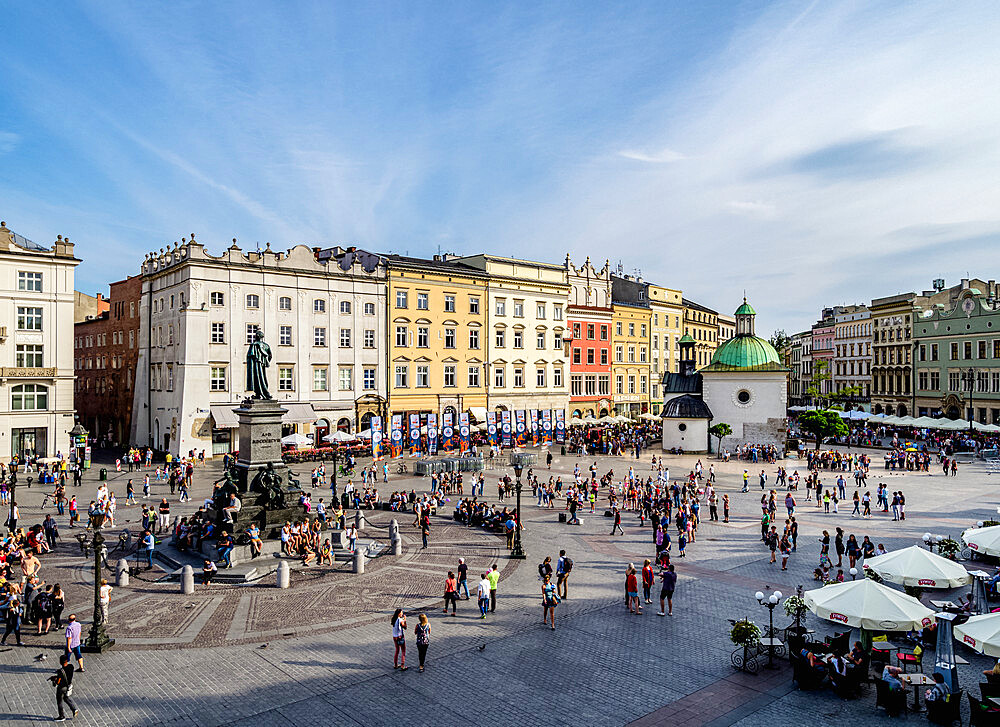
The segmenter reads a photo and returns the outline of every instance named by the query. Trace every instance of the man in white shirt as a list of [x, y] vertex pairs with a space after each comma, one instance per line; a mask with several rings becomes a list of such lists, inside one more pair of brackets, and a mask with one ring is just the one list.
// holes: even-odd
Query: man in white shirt
[[486, 573], [482, 573], [480, 582], [477, 589], [478, 603], [481, 614], [481, 619], [486, 619], [486, 617], [490, 602], [490, 595], [491, 585]]

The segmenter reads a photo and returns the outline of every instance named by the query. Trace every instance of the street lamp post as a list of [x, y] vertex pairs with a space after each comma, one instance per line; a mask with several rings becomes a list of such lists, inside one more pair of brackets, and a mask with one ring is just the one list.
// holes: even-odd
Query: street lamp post
[[970, 435], [974, 433], [974, 413], [973, 400], [976, 381], [976, 370], [971, 367], [966, 371], [961, 374], [962, 379], [968, 388], [969, 398], [969, 429]]
[[97, 513], [93, 517], [94, 534], [92, 544], [94, 555], [94, 608], [92, 625], [85, 643], [85, 650], [92, 653], [101, 653], [109, 649], [114, 645], [114, 640], [107, 635], [103, 608], [101, 607], [100, 598], [104, 538], [101, 531], [106, 516], [102, 513]]
[[849, 571], [852, 581], [856, 580], [855, 579], [858, 574], [858, 569], [855, 567], [851, 567]]
[[513, 559], [525, 559], [526, 555], [523, 550], [521, 538], [522, 521], [521, 498], [522, 486], [521, 477], [524, 466], [519, 463], [514, 465], [514, 469], [516, 481], [516, 497], [517, 515], [515, 521], [515, 527], [513, 545], [509, 558]]
[[778, 605], [782, 599], [782, 595], [780, 591], [775, 591], [766, 597], [763, 592], [759, 591], [754, 594], [759, 603], [767, 608], [769, 612], [768, 647], [768, 663], [766, 668], [771, 669], [776, 669], [773, 659], [774, 647], [774, 640], [773, 617], [774, 610]]

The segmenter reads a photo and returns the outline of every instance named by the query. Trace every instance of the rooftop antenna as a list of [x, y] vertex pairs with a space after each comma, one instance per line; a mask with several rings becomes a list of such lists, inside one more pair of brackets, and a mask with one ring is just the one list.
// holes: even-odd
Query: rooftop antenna
[[623, 276], [624, 272], [623, 264], [621, 260], [620, 259], [617, 265], [617, 272], [618, 276]]

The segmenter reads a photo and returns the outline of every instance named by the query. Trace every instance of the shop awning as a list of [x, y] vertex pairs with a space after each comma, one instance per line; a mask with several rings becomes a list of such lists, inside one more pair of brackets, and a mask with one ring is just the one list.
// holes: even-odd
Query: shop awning
[[282, 403], [280, 405], [288, 411], [282, 415], [282, 423], [286, 424], [299, 423], [311, 423], [316, 421], [317, 415], [310, 403]]
[[234, 413], [233, 409], [239, 406], [239, 404], [231, 404], [211, 405], [210, 408], [211, 414], [214, 421], [216, 429], [234, 429], [239, 427], [239, 423], [238, 416]]
[[485, 423], [487, 416], [487, 411], [486, 407], [469, 407], [469, 412], [473, 418], [479, 423]]

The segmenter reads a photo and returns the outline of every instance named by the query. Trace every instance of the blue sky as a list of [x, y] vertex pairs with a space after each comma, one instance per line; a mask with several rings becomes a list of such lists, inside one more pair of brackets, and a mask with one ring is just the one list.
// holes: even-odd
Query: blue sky
[[745, 289], [759, 312], [762, 331], [808, 327], [823, 306], [927, 287], [933, 277], [994, 276], [1000, 253], [1000, 100], [1000, 6], [992, 3], [771, 3], [751, 2], [547, 3], [92, 3], [45, 5], [2, 1], [5, 52], [0, 57], [0, 213], [12, 229], [42, 244], [68, 234], [82, 259], [77, 288], [92, 293], [137, 270], [143, 254], [192, 233], [216, 253], [234, 236], [244, 247], [345, 244], [411, 254], [495, 252], [552, 261], [606, 258], [726, 313], [736, 308]]

